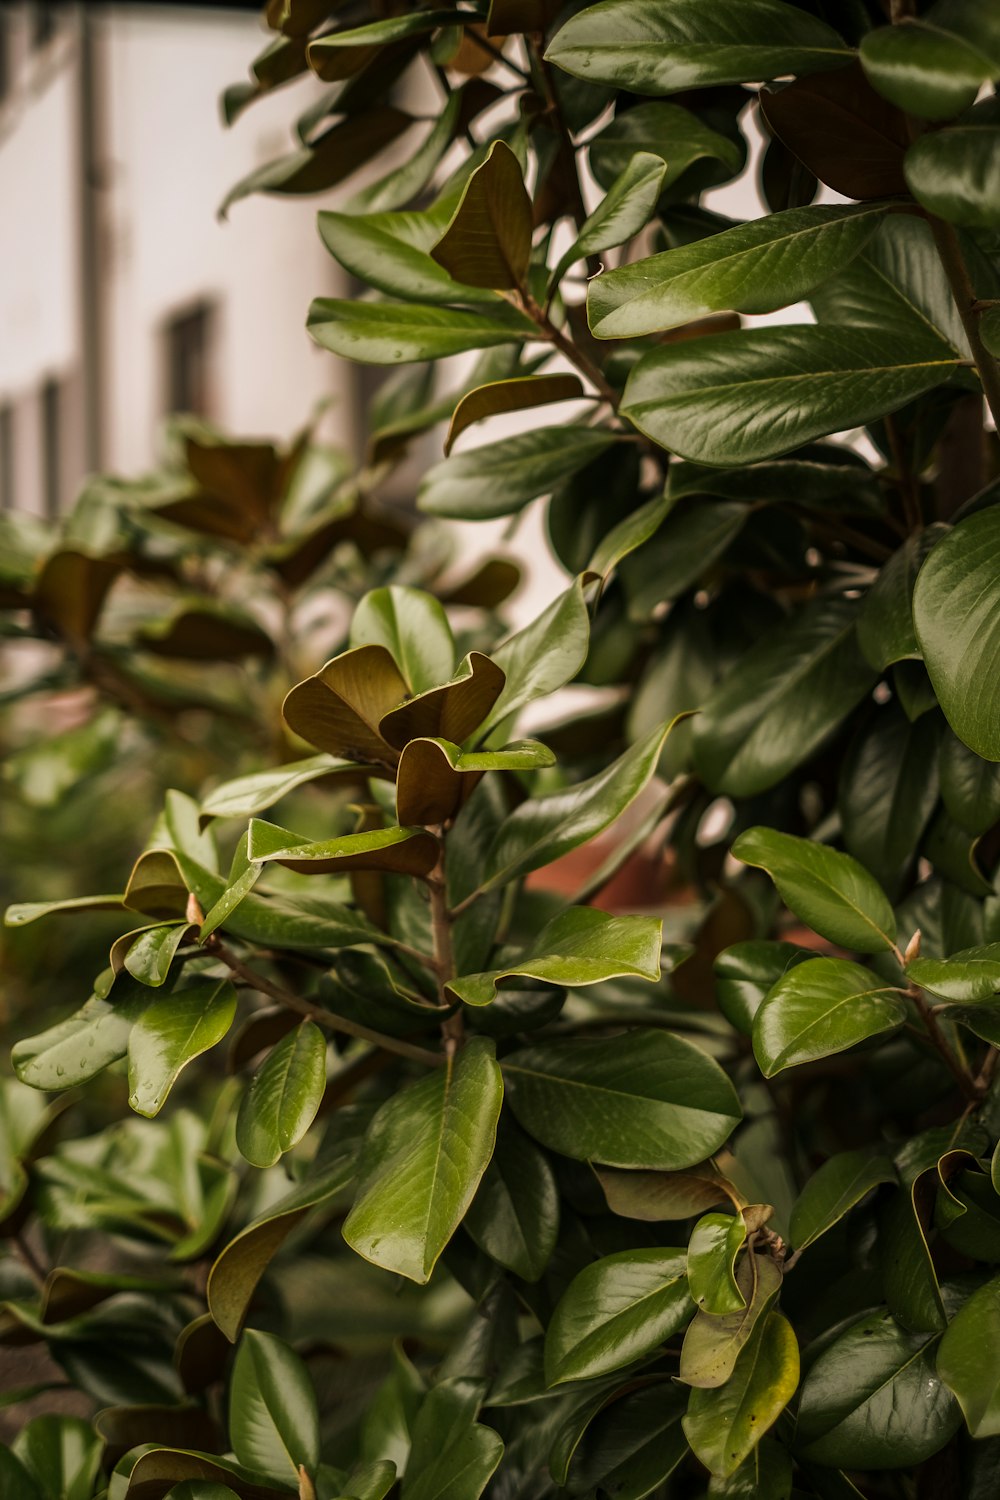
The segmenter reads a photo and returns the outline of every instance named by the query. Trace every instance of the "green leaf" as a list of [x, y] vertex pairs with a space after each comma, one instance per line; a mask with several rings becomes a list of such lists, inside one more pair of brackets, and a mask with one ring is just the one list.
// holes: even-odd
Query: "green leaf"
[[843, 767], [839, 800], [843, 837], [848, 850], [879, 880], [890, 895], [898, 895], [937, 800], [939, 787], [937, 765], [940, 723], [935, 716], [925, 715], [913, 723], [893, 704], [873, 719], [852, 744]]
[[655, 535], [676, 503], [672, 495], [665, 493], [640, 506], [613, 527], [603, 538], [592, 555], [588, 570], [604, 578], [626, 557]]
[[924, 134], [908, 150], [904, 165], [906, 182], [917, 201], [932, 214], [957, 224], [988, 229], [1000, 228], [1000, 125], [995, 120], [991, 107], [995, 101], [988, 99], [965, 115], [961, 124]]
[[548, 1386], [595, 1377], [617, 1370], [652, 1352], [687, 1323], [693, 1310], [687, 1286], [685, 1254], [677, 1249], [628, 1250], [605, 1257], [581, 1271], [571, 1283], [554, 1310], [545, 1339], [545, 1372]]
[[796, 1201], [792, 1214], [789, 1241], [796, 1250], [805, 1249], [833, 1227], [876, 1186], [885, 1182], [896, 1183], [897, 1174], [890, 1160], [867, 1149], [841, 1152], [829, 1158], [809, 1179]]
[[442, 1068], [394, 1096], [379, 1110], [366, 1137], [362, 1153], [358, 1195], [343, 1228], [345, 1240], [365, 1259], [424, 1284], [469, 1206], [492, 1155], [503, 1092], [502, 1076], [493, 1056], [493, 1043], [484, 1038], [474, 1038]]
[[43, 1500], [42, 1495], [30, 1473], [7, 1447], [0, 1447], [0, 1485], [7, 1500]]
[[755, 1016], [753, 1034], [754, 1053], [765, 1077], [772, 1077], [785, 1068], [837, 1053], [902, 1024], [906, 1011], [900, 994], [861, 966], [839, 958], [815, 958], [795, 967], [774, 985]]
[[532, 204], [524, 184], [520, 162], [505, 141], [497, 140], [491, 145], [485, 161], [471, 174], [451, 222], [430, 253], [458, 282], [477, 287], [496, 289], [518, 289], [525, 285], [531, 257], [533, 223]]
[[455, 90], [449, 97], [443, 109], [417, 150], [408, 160], [371, 184], [360, 188], [351, 198], [347, 206], [352, 214], [388, 212], [404, 208], [426, 188], [451, 143], [458, 128], [465, 96], [463, 90]]
[[503, 1068], [512, 1107], [521, 1125], [545, 1146], [575, 1160], [594, 1160], [610, 1166], [676, 1171], [705, 1160], [726, 1141], [742, 1115], [734, 1089], [720, 1067], [694, 1044], [665, 1032], [640, 1030], [607, 1038], [545, 1042], [504, 1057]]
[[[152, 987], [162, 986], [168, 977], [173, 959], [191, 929], [185, 922], [143, 928], [131, 943], [124, 957], [124, 967], [131, 975], [142, 983]], [[117, 966], [113, 955], [112, 966]]]
[[587, 80], [620, 86], [636, 93], [657, 95], [720, 84], [748, 82], [830, 69], [849, 60], [850, 51], [835, 31], [814, 17], [778, 0], [720, 0], [707, 12], [701, 0], [605, 0], [574, 15], [557, 33], [545, 56], [569, 73]]
[[913, 621], [924, 662], [942, 710], [959, 739], [987, 761], [1000, 761], [1000, 714], [994, 694], [983, 691], [983, 684], [994, 681], [1000, 671], [1000, 510], [990, 508], [969, 516], [935, 544], [919, 572], [913, 594]]
[[480, 520], [517, 513], [533, 498], [552, 492], [555, 487], [619, 441], [623, 435], [609, 428], [588, 428], [573, 424], [548, 426], [524, 432], [452, 456], [431, 467], [423, 477], [418, 493], [418, 508], [433, 515], [459, 519]]
[[908, 963], [906, 976], [919, 986], [944, 1000], [956, 1004], [978, 1003], [990, 1000], [1000, 991], [1000, 942], [958, 951], [945, 960], [917, 958]]
[[591, 142], [589, 150], [590, 166], [597, 181], [607, 190], [627, 171], [634, 156], [652, 154], [665, 159], [666, 170], [660, 190], [668, 189], [693, 164], [706, 158], [718, 163], [725, 173], [738, 173], [742, 164], [744, 154], [736, 141], [712, 129], [697, 115], [678, 105], [657, 101], [637, 105], [619, 113]]
[[865, 598], [857, 625], [858, 640], [865, 657], [873, 668], [881, 672], [889, 665], [902, 660], [919, 657], [920, 653], [913, 624], [912, 597], [916, 578], [929, 549], [945, 534], [945, 527], [933, 525], [919, 534], [908, 538], [883, 567]]
[[744, 528], [751, 514], [750, 507], [738, 501], [709, 502], [695, 501], [673, 508], [651, 543], [627, 559], [621, 569], [621, 583], [626, 596], [629, 619], [639, 622], [652, 618], [663, 601], [678, 598], [709, 572]]
[[301, 1359], [279, 1337], [249, 1329], [243, 1334], [235, 1359], [230, 1387], [229, 1434], [237, 1461], [268, 1480], [280, 1485], [297, 1487], [300, 1466], [313, 1471], [319, 1460], [319, 1425], [316, 1400], [307, 1369]]
[[359, 72], [385, 47], [413, 36], [419, 36], [453, 23], [456, 19], [454, 10], [428, 9], [405, 15], [391, 17], [369, 24], [336, 31], [309, 42], [306, 51], [309, 67], [325, 82], [335, 82]]
[[4, 925], [11, 927], [21, 927], [47, 916], [92, 911], [121, 911], [124, 901], [120, 894], [110, 894], [61, 899], [49, 901], [13, 904], [7, 907], [4, 917]]
[[319, 345], [343, 357], [366, 363], [391, 365], [434, 360], [475, 349], [483, 349], [531, 338], [537, 331], [529, 320], [502, 304], [483, 312], [402, 302], [386, 303], [318, 298], [310, 306], [306, 329]]
[[687, 1250], [688, 1277], [691, 1297], [700, 1311], [719, 1316], [737, 1312], [747, 1304], [735, 1276], [736, 1261], [747, 1239], [747, 1227], [741, 1214], [708, 1213], [701, 1217], [693, 1228]]
[[492, 658], [506, 675], [503, 690], [478, 732], [484, 738], [496, 727], [538, 698], [548, 696], [573, 679], [585, 661], [589, 645], [590, 623], [582, 578], [577, 578], [565, 592], [557, 596], [545, 610], [526, 626], [492, 651]]
[[264, 863], [275, 862], [300, 873], [319, 874], [357, 870], [384, 870], [421, 876], [426, 875], [437, 863], [438, 849], [436, 839], [421, 830], [392, 827], [312, 843], [289, 831], [254, 818], [250, 824], [248, 850], [250, 860]]
[[156, 999], [149, 988], [129, 978], [118, 977], [109, 998], [95, 995], [74, 1015], [36, 1036], [19, 1041], [12, 1050], [12, 1062], [18, 1079], [34, 1088], [58, 1091], [87, 1081], [112, 1063], [125, 1056], [132, 1027]]
[[875, 879], [853, 857], [812, 841], [759, 826], [743, 832], [732, 845], [732, 855], [743, 862], [768, 871], [787, 907], [822, 936], [842, 946], [870, 954], [892, 948], [896, 935], [896, 922], [890, 903]]
[[736, 1269], [736, 1284], [744, 1300], [744, 1304], [721, 1316], [700, 1310], [688, 1326], [681, 1351], [679, 1379], [690, 1386], [701, 1389], [713, 1389], [723, 1385], [730, 1379], [737, 1359], [760, 1321], [771, 1307], [782, 1286], [782, 1272], [769, 1254], [747, 1253]]
[[254, 1291], [270, 1262], [293, 1229], [311, 1209], [336, 1198], [351, 1181], [356, 1173], [360, 1137], [369, 1115], [350, 1106], [337, 1112], [338, 1130], [330, 1147], [324, 1146], [313, 1169], [305, 1179], [256, 1218], [227, 1244], [210, 1269], [207, 1286], [207, 1301], [213, 1320], [231, 1342], [235, 1342]]
[[797, 1450], [805, 1459], [829, 1466], [862, 1469], [891, 1463], [896, 1469], [918, 1464], [942, 1447], [961, 1424], [961, 1410], [935, 1369], [936, 1337], [903, 1331], [887, 1312], [877, 1311], [853, 1323], [818, 1355], [803, 1384], [798, 1415]]
[[768, 992], [791, 967], [808, 959], [810, 953], [785, 942], [751, 940], [734, 944], [718, 955], [713, 964], [716, 981], [716, 998], [720, 1009], [728, 1021], [746, 1036], [752, 1035], [754, 1017]]
[[942, 801], [950, 818], [969, 834], [978, 835], [987, 831], [1000, 817], [1000, 766], [984, 760], [969, 749], [953, 734], [946, 731], [941, 741], [940, 756], [940, 777]]
[[814, 287], [838, 273], [865, 245], [878, 228], [885, 211], [884, 205], [856, 204], [832, 207], [809, 207], [786, 210], [601, 274], [588, 284], [587, 308], [591, 332], [600, 339], [625, 338], [670, 329], [719, 311], [768, 312], [800, 300]]
[[89, 1500], [99, 1471], [102, 1446], [90, 1423], [73, 1416], [43, 1415], [32, 1419], [19, 1432], [12, 1445], [13, 1454], [34, 1481], [45, 1500]]
[[522, 803], [505, 821], [493, 841], [485, 860], [488, 877], [481, 886], [482, 891], [496, 888], [553, 861], [605, 829], [635, 800], [654, 774], [664, 742], [678, 720], [674, 720], [646, 735], [603, 771], [588, 780]]
[[413, 123], [410, 116], [394, 108], [378, 106], [341, 119], [309, 144], [256, 168], [231, 188], [219, 208], [219, 217], [224, 219], [233, 204], [255, 193], [295, 195], [325, 191], [343, 181], [391, 143]]
[[554, 1175], [544, 1154], [507, 1118], [500, 1124], [494, 1154], [465, 1217], [464, 1228], [487, 1255], [527, 1282], [537, 1282], [543, 1274], [555, 1247], [559, 1225], [559, 1194]]
[[682, 1395], [659, 1382], [612, 1399], [590, 1422], [571, 1457], [567, 1485], [571, 1494], [594, 1493], [596, 1489], [618, 1500], [642, 1500], [660, 1487], [689, 1452], [680, 1424], [683, 1407]]
[[995, 1278], [974, 1292], [951, 1321], [941, 1341], [937, 1356], [937, 1373], [959, 1402], [970, 1433], [975, 1439], [1000, 1436], [1000, 1380], [992, 1354], [1000, 1329], [1000, 1278]]
[[[980, 20], [983, 34], [993, 29], [993, 38], [963, 34], [963, 13], [972, 16], [972, 6], [955, 7], [946, 4], [933, 6], [924, 17], [903, 16], [898, 24], [868, 32], [861, 41], [860, 56], [866, 74], [878, 92], [908, 114], [934, 121], [952, 118], [974, 103], [981, 84], [1000, 74], [1000, 31], [984, 6]], [[979, 41], [992, 42], [989, 56], [976, 49]]]
[[191, 1060], [221, 1041], [231, 1027], [236, 1011], [236, 991], [228, 981], [211, 980], [197, 983], [157, 996], [132, 1027], [128, 1040], [130, 1107], [149, 1118], [158, 1114], [180, 1072]]
[[578, 376], [571, 374], [543, 374], [509, 378], [474, 387], [461, 398], [453, 412], [444, 445], [444, 454], [449, 455], [458, 436], [472, 424], [498, 414], [532, 409], [540, 405], [570, 400], [583, 395], [583, 386]]
[[[379, 931], [360, 913], [321, 897], [294, 896], [264, 897], [250, 895], [245, 897], [223, 919], [222, 926], [236, 937], [269, 948], [284, 948], [292, 951], [342, 947], [379, 940]], [[186, 863], [185, 868], [191, 872], [192, 888], [203, 906], [213, 913], [217, 903], [221, 902], [227, 889], [226, 881]]]
[[402, 1500], [477, 1500], [499, 1464], [505, 1446], [497, 1433], [473, 1420], [474, 1404], [470, 1403], [467, 1382], [443, 1382], [432, 1389], [424, 1400], [413, 1427], [412, 1445], [401, 1492]]
[[865, 329], [802, 326], [720, 333], [658, 348], [644, 355], [633, 368], [626, 386], [620, 413], [654, 442], [689, 460], [723, 466], [749, 463], [786, 453], [815, 438], [868, 423], [893, 412], [943, 382], [955, 370], [956, 358], [949, 350], [920, 338], [874, 335]]
[[596, 253], [623, 244], [639, 233], [654, 215], [667, 171], [667, 164], [660, 155], [649, 152], [637, 152], [619, 174], [598, 206], [580, 228], [576, 238], [550, 275], [549, 287], [556, 287], [568, 269], [579, 260]]
[[626, 975], [657, 981], [660, 976], [661, 920], [636, 916], [613, 916], [590, 907], [570, 907], [554, 918], [540, 932], [528, 951], [502, 968], [488, 972], [463, 976], [447, 982], [446, 989], [468, 1005], [487, 1005], [496, 999], [500, 981], [521, 976], [564, 987], [579, 987]]
[[446, 682], [454, 672], [456, 653], [454, 638], [443, 607], [437, 599], [422, 590], [395, 585], [369, 591], [362, 597], [353, 615], [350, 636], [350, 647], [381, 645], [390, 652], [411, 694], [417, 694]]
[[793, 1469], [791, 1457], [778, 1443], [765, 1439], [756, 1445], [733, 1473], [727, 1477], [713, 1476], [709, 1484], [706, 1500], [789, 1500], [793, 1493]]
[[326, 1040], [320, 1028], [310, 1021], [304, 1021], [277, 1044], [255, 1075], [241, 1103], [236, 1122], [236, 1140], [241, 1153], [252, 1165], [262, 1168], [272, 1166], [302, 1138], [314, 1118], [326, 1088]]
[[474, 304], [483, 309], [493, 309], [503, 316], [506, 306], [494, 292], [460, 284], [428, 253], [447, 221], [436, 206], [424, 212], [356, 214], [322, 211], [317, 218], [322, 242], [338, 262], [357, 279], [393, 298], [410, 299], [416, 303], [449, 303]]
[[713, 1389], [693, 1388], [682, 1427], [694, 1452], [714, 1476], [731, 1476], [780, 1415], [794, 1394], [799, 1381], [799, 1351], [792, 1325], [780, 1314], [772, 1311], [759, 1321], [751, 1337], [738, 1356], [728, 1383]]
[[329, 776], [352, 777], [370, 775], [371, 767], [355, 762], [342, 760], [328, 754], [321, 754], [269, 770], [239, 777], [215, 787], [201, 802], [202, 817], [246, 818], [266, 810], [298, 787]]

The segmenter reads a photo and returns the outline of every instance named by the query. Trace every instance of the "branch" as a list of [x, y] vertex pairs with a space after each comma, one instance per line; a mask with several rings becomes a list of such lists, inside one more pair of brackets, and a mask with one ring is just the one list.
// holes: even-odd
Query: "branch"
[[1000, 365], [986, 348], [981, 337], [979, 323], [980, 313], [958, 236], [953, 226], [929, 213], [927, 219], [933, 235], [940, 260], [947, 276], [982, 384], [985, 397], [996, 424], [1000, 429]]
[[930, 1041], [954, 1077], [966, 1099], [974, 1101], [981, 1097], [982, 1090], [966, 1065], [959, 1060], [941, 1029], [935, 1014], [919, 987], [911, 984], [907, 993], [914, 1003]]
[[[434, 955], [434, 967], [437, 980], [439, 1006], [451, 1008], [454, 1003], [447, 995], [446, 982], [455, 975], [451, 928], [454, 915], [448, 908], [445, 872], [444, 831], [443, 826], [437, 830], [441, 840], [438, 864], [427, 881], [430, 897], [430, 909]], [[441, 1021], [441, 1029], [447, 1054], [451, 1057], [464, 1044], [464, 1016], [460, 1005]]]
[[300, 997], [278, 985], [248, 966], [213, 934], [205, 941], [204, 949], [224, 963], [233, 974], [258, 991], [271, 997], [284, 1007], [328, 1029], [345, 1032], [380, 1048], [426, 1065], [441, 1066], [446, 1060], [444, 1056], [400, 1039], [380, 1033], [362, 1024], [341, 1016]]

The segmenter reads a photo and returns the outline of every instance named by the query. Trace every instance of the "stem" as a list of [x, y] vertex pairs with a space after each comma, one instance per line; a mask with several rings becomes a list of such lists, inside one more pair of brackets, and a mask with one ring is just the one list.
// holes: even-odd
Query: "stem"
[[555, 346], [594, 386], [616, 412], [622, 397], [609, 383], [601, 370], [586, 353], [557, 327], [529, 293], [525, 291], [520, 293], [510, 293], [510, 300], [534, 322], [545, 338]]
[[918, 987], [912, 984], [907, 993], [912, 1000], [920, 1016], [929, 1039], [956, 1080], [965, 1098], [969, 1100], [977, 1100], [982, 1094], [977, 1082], [966, 1065], [959, 1060], [941, 1029], [936, 1016]]
[[957, 234], [953, 226], [933, 215], [927, 215], [939, 257], [948, 279], [956, 306], [963, 324], [982, 384], [985, 397], [996, 424], [1000, 429], [1000, 365], [984, 346], [980, 333], [976, 296], [971, 282]]
[[341, 1016], [300, 997], [278, 985], [248, 966], [213, 934], [205, 942], [204, 949], [219, 959], [235, 975], [243, 979], [246, 984], [276, 1000], [279, 1004], [324, 1027], [349, 1034], [385, 1050], [431, 1066], [440, 1066], [445, 1060], [444, 1056], [400, 1039], [380, 1033], [362, 1024]]
[[31, 1276], [41, 1289], [44, 1285], [48, 1276], [45, 1269], [28, 1242], [23, 1232], [18, 1232], [12, 1236], [12, 1241]]
[[[451, 931], [453, 914], [448, 907], [445, 868], [444, 826], [437, 830], [440, 840], [440, 853], [437, 866], [428, 879], [435, 970], [437, 979], [439, 1005], [450, 1008], [454, 1003], [447, 993], [446, 984], [455, 974], [455, 970]], [[441, 1029], [447, 1055], [451, 1058], [464, 1043], [464, 1017], [460, 1006], [442, 1020]]]
[[530, 75], [519, 66], [504, 56], [502, 52], [471, 26], [465, 29], [465, 37], [481, 50], [491, 57], [493, 61], [500, 64], [515, 74], [525, 83], [530, 83]]
[[916, 480], [905, 455], [899, 431], [893, 416], [885, 416], [884, 424], [895, 473], [899, 483], [899, 490], [903, 505], [903, 512], [908, 531], [916, 531], [922, 529], [923, 523]]

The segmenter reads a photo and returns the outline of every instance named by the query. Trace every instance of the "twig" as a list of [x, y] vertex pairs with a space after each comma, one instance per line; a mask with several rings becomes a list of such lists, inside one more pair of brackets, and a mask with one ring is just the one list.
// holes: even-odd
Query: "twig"
[[969, 1069], [958, 1059], [941, 1029], [936, 1016], [918, 986], [912, 984], [906, 993], [913, 1001], [922, 1021], [929, 1039], [954, 1077], [966, 1099], [975, 1101], [981, 1097], [981, 1091]]
[[927, 219], [933, 235], [940, 260], [949, 282], [957, 309], [965, 330], [987, 402], [996, 424], [1000, 428], [1000, 365], [986, 348], [981, 338], [976, 295], [970, 279], [959, 239], [953, 226], [929, 213]]
[[329, 1029], [344, 1032], [381, 1048], [427, 1065], [440, 1066], [446, 1061], [444, 1056], [400, 1039], [380, 1033], [360, 1023], [339, 1015], [300, 997], [278, 985], [248, 966], [213, 934], [205, 941], [204, 948], [223, 963], [247, 984], [262, 993], [268, 995], [283, 1006]]
[[451, 926], [455, 916], [448, 906], [445, 871], [444, 830], [442, 826], [437, 830], [440, 838], [440, 852], [437, 866], [428, 879], [435, 973], [437, 980], [439, 1004], [452, 1012], [442, 1020], [441, 1031], [448, 1056], [453, 1056], [464, 1043], [464, 1018], [460, 1004], [452, 1010], [455, 1002], [449, 998], [446, 988], [447, 981], [455, 976]]

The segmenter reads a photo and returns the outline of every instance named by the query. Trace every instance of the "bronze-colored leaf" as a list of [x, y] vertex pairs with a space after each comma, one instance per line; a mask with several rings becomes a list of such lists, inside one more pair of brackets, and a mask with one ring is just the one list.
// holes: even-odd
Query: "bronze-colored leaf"
[[126, 565], [127, 558], [117, 555], [95, 557], [75, 550], [68, 549], [55, 552], [44, 562], [35, 585], [32, 602], [36, 617], [55, 629], [66, 640], [80, 644], [88, 640], [98, 619], [110, 587]]
[[401, 750], [411, 740], [425, 737], [440, 738], [460, 744], [482, 723], [499, 697], [506, 679], [503, 671], [488, 656], [474, 651], [465, 658], [451, 682], [427, 691], [399, 704], [381, 718], [378, 728], [382, 738], [397, 750]]
[[284, 701], [282, 712], [288, 727], [317, 748], [352, 759], [379, 764], [394, 764], [398, 757], [380, 730], [381, 720], [406, 697], [407, 685], [388, 650], [378, 644], [353, 649], [329, 661], [320, 672], [293, 687]]
[[495, 609], [513, 594], [521, 580], [521, 569], [514, 561], [503, 558], [495, 557], [485, 561], [469, 575], [438, 594], [443, 604], [464, 605], [489, 610]]
[[583, 386], [578, 376], [568, 373], [517, 377], [493, 382], [471, 390], [461, 399], [454, 411], [444, 445], [445, 454], [449, 454], [458, 436], [472, 424], [494, 415], [533, 408], [540, 405], [573, 399], [583, 394]]
[[458, 281], [466, 285], [500, 290], [521, 288], [525, 282], [531, 257], [532, 207], [517, 158], [507, 144], [499, 140], [493, 144], [484, 163], [470, 177], [458, 207], [446, 231], [431, 250], [432, 257]]
[[240, 612], [219, 608], [182, 606], [171, 615], [144, 627], [139, 638], [142, 648], [158, 655], [189, 660], [238, 660], [249, 656], [268, 657], [273, 653], [273, 643], [265, 631], [252, 618]]
[[768, 127], [818, 179], [847, 197], [861, 200], [908, 194], [903, 172], [903, 160], [909, 141], [905, 115], [875, 92], [857, 61], [847, 67], [798, 79], [775, 92], [762, 91], [758, 98]]
[[188, 899], [188, 889], [173, 851], [165, 849], [152, 849], [141, 854], [134, 865], [123, 898], [124, 905], [151, 918], [167, 920], [185, 916]]
[[563, 0], [491, 0], [486, 27], [487, 36], [505, 35], [516, 32], [545, 32], [563, 7]]

